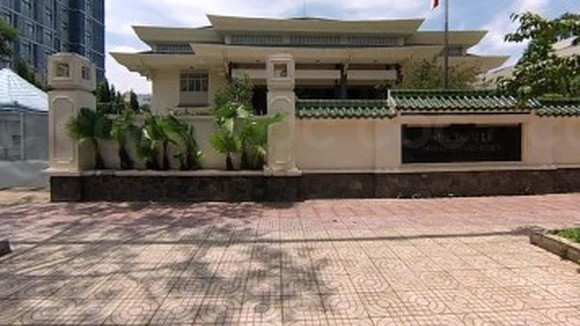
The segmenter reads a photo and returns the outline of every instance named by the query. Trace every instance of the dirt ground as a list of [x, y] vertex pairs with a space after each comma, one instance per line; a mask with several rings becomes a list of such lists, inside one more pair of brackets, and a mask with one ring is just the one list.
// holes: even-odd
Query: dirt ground
[[0, 189], [0, 206], [4, 206], [17, 205], [31, 203], [48, 203], [50, 199], [50, 192], [48, 188], [36, 188], [32, 189], [28, 188], [11, 188], [9, 189]]

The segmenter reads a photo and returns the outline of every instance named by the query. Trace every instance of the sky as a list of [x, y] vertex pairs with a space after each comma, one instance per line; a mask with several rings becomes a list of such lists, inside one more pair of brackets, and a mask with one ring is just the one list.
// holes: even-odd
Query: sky
[[[364, 19], [425, 18], [420, 30], [443, 30], [443, 8], [430, 10], [430, 0], [352, 0], [348, 1], [328, 0], [105, 0], [106, 12], [106, 52], [134, 52], [150, 50], [148, 46], [140, 41], [132, 29], [133, 25], [197, 27], [210, 25], [205, 14], [256, 17], [280, 18], [301, 17], [318, 17], [335, 19], [356, 20]], [[549, 18], [555, 18], [566, 12], [580, 12], [580, 0], [450, 0], [450, 30], [489, 30], [487, 34], [480, 44], [470, 49], [470, 53], [484, 55], [510, 55], [511, 58], [506, 65], [515, 64], [526, 44], [505, 43], [502, 38], [505, 34], [514, 31], [517, 26], [510, 19], [510, 14], [516, 12], [533, 11]], [[120, 65], [108, 54], [106, 60], [106, 74], [109, 81], [122, 91], [133, 90], [140, 94], [147, 94], [151, 92], [150, 82]]]

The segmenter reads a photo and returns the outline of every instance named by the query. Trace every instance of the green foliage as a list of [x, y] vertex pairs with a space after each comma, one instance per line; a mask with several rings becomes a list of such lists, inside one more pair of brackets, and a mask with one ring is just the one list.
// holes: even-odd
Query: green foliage
[[0, 19], [0, 60], [4, 60], [8, 57], [12, 55], [13, 51], [12, 50], [12, 46], [13, 42], [17, 40], [18, 36], [18, 31], [14, 28], [7, 24], [7, 23]]
[[[124, 100], [123, 95], [117, 91], [114, 85], [110, 85], [106, 79], [98, 85], [96, 96], [97, 98], [97, 110], [105, 114], [120, 114], [126, 109], [127, 105]], [[138, 110], [134, 110], [134, 112], [138, 112]]]
[[16, 73], [30, 83], [42, 90], [46, 90], [46, 87], [42, 81], [38, 77], [36, 70], [24, 60], [18, 60], [16, 67]]
[[[444, 73], [443, 69], [438, 63], [436, 57], [431, 60], [411, 61], [404, 63], [402, 73], [403, 77], [400, 83], [393, 85], [387, 85], [395, 88], [404, 89], [439, 89], [443, 88], [444, 80]], [[478, 73], [477, 69], [473, 67], [450, 66], [448, 74], [449, 78], [448, 83], [448, 89], [465, 90], [472, 89]]]
[[544, 96], [549, 94], [567, 97], [580, 97], [580, 55], [564, 56], [556, 55], [553, 45], [560, 40], [573, 36], [577, 38], [580, 34], [580, 14], [566, 14], [553, 20], [547, 20], [536, 14], [529, 12], [521, 14], [512, 14], [512, 20], [521, 24], [516, 31], [505, 36], [505, 41], [518, 43], [528, 41], [528, 45], [522, 57], [518, 62], [511, 78], [503, 78], [498, 81], [499, 89], [507, 93], [517, 95], [523, 104], [530, 99]]
[[241, 169], [261, 169], [264, 163], [266, 155], [268, 125], [283, 120], [283, 114], [270, 117], [255, 117], [252, 105], [253, 85], [246, 75], [242, 78], [234, 79], [229, 85], [218, 91], [214, 99], [216, 105], [215, 114], [218, 131], [211, 138], [211, 145], [217, 151], [226, 155], [226, 170], [233, 170], [232, 154], [242, 154]]
[[211, 136], [210, 142], [213, 148], [217, 151], [226, 155], [226, 169], [229, 171], [234, 170], [234, 167], [231, 155], [234, 153], [238, 153], [241, 151], [242, 147], [241, 139], [238, 134], [229, 132], [224, 128], [219, 128], [217, 132]]
[[242, 106], [247, 110], [251, 111], [253, 94], [254, 90], [254, 86], [248, 76], [244, 75], [243, 77], [234, 79], [226, 86], [217, 91], [214, 97], [214, 103], [216, 108], [221, 108], [232, 103]]
[[136, 93], [132, 90], [131, 89], [129, 97], [130, 95], [129, 108], [134, 112], [139, 112], [140, 109], [138, 99]]
[[148, 116], [142, 129], [142, 133], [138, 147], [138, 155], [146, 161], [147, 168], [157, 170], [167, 170], [170, 168], [167, 153], [168, 145], [170, 140], [166, 132], [167, 127], [165, 126], [166, 122], [164, 117], [156, 116]]
[[267, 152], [268, 128], [271, 124], [281, 122], [284, 118], [283, 114], [278, 113], [277, 115], [266, 117], [252, 117], [246, 120], [241, 129], [241, 141], [243, 149], [242, 160], [242, 168], [253, 169], [261, 169], [265, 163]]
[[134, 163], [129, 154], [129, 144], [133, 143], [137, 143], [140, 135], [140, 129], [133, 124], [133, 112], [126, 109], [120, 114], [116, 116], [112, 123], [111, 136], [112, 138], [116, 139], [119, 144], [119, 154], [121, 169], [134, 169]]
[[82, 108], [77, 115], [72, 117], [66, 124], [66, 130], [69, 136], [73, 139], [79, 141], [79, 143], [90, 142], [93, 146], [95, 150], [95, 169], [104, 169], [104, 163], [100, 151], [98, 140], [101, 139], [111, 139], [112, 121], [102, 114], [87, 108]]
[[97, 98], [97, 102], [100, 103], [110, 103], [111, 101], [111, 89], [109, 85], [108, 81], [106, 78], [101, 82], [99, 83], [96, 96]]
[[557, 230], [556, 235], [563, 237], [575, 242], [580, 243], [580, 228], [571, 228], [569, 229]]
[[164, 130], [170, 142], [177, 146], [179, 152], [174, 157], [180, 161], [180, 170], [195, 170], [200, 168], [201, 151], [199, 149], [195, 135], [195, 131], [194, 127], [177, 120], [174, 116], [165, 117], [165, 122], [163, 125]]

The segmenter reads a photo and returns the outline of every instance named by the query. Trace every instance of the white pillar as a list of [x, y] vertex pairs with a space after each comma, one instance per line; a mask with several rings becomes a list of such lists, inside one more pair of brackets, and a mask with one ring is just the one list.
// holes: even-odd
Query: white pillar
[[295, 152], [295, 102], [296, 100], [294, 91], [295, 81], [295, 64], [293, 56], [284, 54], [269, 56], [267, 60], [268, 114], [273, 115], [277, 113], [281, 113], [286, 114], [282, 122], [271, 125], [269, 130], [268, 145], [268, 152], [266, 172], [275, 175], [296, 175], [300, 173], [296, 166]]
[[94, 150], [89, 146], [81, 146], [66, 133], [66, 125], [70, 118], [76, 115], [82, 107], [96, 110], [96, 97], [94, 93], [96, 89], [96, 68], [89, 60], [77, 54], [71, 53], [59, 53], [48, 57], [49, 114], [49, 156], [51, 172], [75, 172], [92, 169], [94, 165]]

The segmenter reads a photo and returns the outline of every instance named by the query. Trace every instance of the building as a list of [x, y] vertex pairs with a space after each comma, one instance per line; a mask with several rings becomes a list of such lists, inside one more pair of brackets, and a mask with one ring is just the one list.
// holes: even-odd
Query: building
[[[323, 198], [366, 198], [524, 194], [580, 191], [580, 101], [576, 99], [534, 99], [521, 103], [516, 97], [491, 91], [389, 90], [386, 99], [301, 99], [297, 91], [321, 84], [327, 70], [300, 69], [305, 51], [279, 47], [271, 49], [283, 53], [267, 55], [264, 70], [268, 114], [283, 113], [283, 119], [268, 128], [266, 161], [261, 171], [219, 171], [226, 168], [225, 155], [216, 151], [211, 140], [218, 130], [214, 116], [195, 112], [172, 115], [194, 129], [196, 145], [203, 155], [200, 164], [205, 171], [180, 171], [181, 165], [175, 156], [166, 155], [169, 170], [130, 171], [121, 171], [119, 146], [98, 147], [107, 172], [95, 171], [95, 151], [89, 144], [72, 142], [62, 127], [79, 108], [96, 109], [95, 86], [89, 63], [84, 58], [69, 54], [51, 56], [49, 84], [51, 88], [49, 119], [51, 197], [57, 201], [282, 201], [286, 202]], [[171, 69], [150, 71], [149, 75], [158, 82], [154, 95], [177, 101], [182, 90], [199, 89], [199, 93], [211, 93], [218, 71], [195, 70], [184, 73]], [[200, 66], [222, 60], [229, 53], [225, 50], [195, 62]], [[166, 55], [143, 55], [143, 61], [160, 56], [159, 66], [168, 61]], [[241, 156], [238, 150], [229, 157], [240, 167]], [[254, 81], [262, 81], [259, 69], [253, 67]], [[175, 144], [170, 150], [184, 151], [186, 146]], [[154, 113], [165, 115], [165, 108], [157, 106]], [[179, 83], [179, 77], [186, 73], [187, 83]], [[351, 58], [363, 61], [354, 51]], [[307, 79], [311, 72], [317, 79]], [[370, 74], [383, 72], [375, 68]], [[352, 87], [347, 78], [347, 91]], [[230, 52], [237, 57], [244, 53]], [[197, 97], [182, 97], [193, 101]], [[317, 61], [327, 57], [319, 55]]]
[[[196, 28], [148, 27], [134, 26], [137, 36], [151, 47], [150, 51], [136, 54], [112, 53], [115, 59], [130, 70], [147, 77], [152, 80], [152, 111], [159, 112], [191, 108], [195, 110], [211, 106], [212, 95], [232, 77], [247, 74], [256, 86], [255, 91], [254, 106], [260, 112], [266, 112], [266, 57], [275, 54], [291, 54], [296, 62], [296, 94], [301, 99], [364, 99], [384, 97], [384, 92], [378, 92], [376, 86], [387, 81], [395, 81], [401, 78], [401, 68], [407, 61], [437, 58], [442, 59], [444, 35], [443, 31], [419, 31], [423, 19], [402, 20], [344, 21], [308, 18], [300, 19], [273, 19], [230, 17], [208, 15], [211, 26]], [[501, 56], [478, 56], [470, 54], [467, 50], [480, 42], [486, 31], [451, 31], [449, 52], [451, 65], [464, 65], [475, 66], [484, 72], [502, 65], [509, 57]]]
[[5, 66], [14, 68], [19, 59], [23, 59], [35, 67], [43, 79], [46, 79], [47, 67], [47, 57], [58, 52], [74, 52], [87, 57], [97, 66], [97, 75], [99, 79], [104, 77], [105, 61], [104, 28], [104, 0], [0, 0], [0, 10], [1, 18], [19, 31], [19, 39], [14, 46], [14, 55], [8, 62], [1, 63]]

